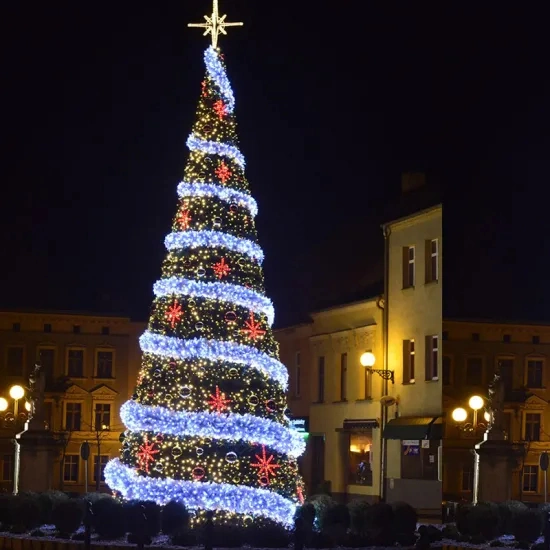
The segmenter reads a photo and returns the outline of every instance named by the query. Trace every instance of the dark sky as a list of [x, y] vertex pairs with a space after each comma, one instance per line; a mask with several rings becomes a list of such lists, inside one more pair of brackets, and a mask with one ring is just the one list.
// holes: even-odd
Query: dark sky
[[[221, 12], [246, 24], [221, 39], [235, 96], [241, 148], [247, 160], [247, 175], [260, 209], [257, 225], [266, 255], [265, 277], [280, 320], [285, 321], [332, 292], [375, 282], [381, 264], [382, 236], [379, 228], [388, 205], [398, 198], [401, 171], [422, 171], [442, 185], [445, 209], [444, 288], [447, 315], [548, 319], [548, 200], [544, 198], [550, 172], [548, 45], [543, 14], [491, 3], [491, 8], [465, 3], [444, 7], [434, 2], [333, 2], [328, 10], [316, 2], [264, 2], [249, 0], [221, 0]], [[177, 200], [176, 191], [187, 156], [185, 142], [192, 124], [204, 69], [201, 55], [209, 40], [187, 25], [211, 10], [208, 0], [191, 0], [142, 6], [138, 3], [12, 3], [0, 16], [2, 135], [0, 222], [1, 307], [73, 309], [123, 312], [141, 320], [146, 318]]]

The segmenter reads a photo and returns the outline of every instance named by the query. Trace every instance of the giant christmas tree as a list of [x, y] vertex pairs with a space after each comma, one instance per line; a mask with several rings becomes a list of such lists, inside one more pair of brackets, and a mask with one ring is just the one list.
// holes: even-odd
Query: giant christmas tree
[[258, 244], [254, 220], [258, 210], [244, 174], [245, 160], [238, 146], [234, 113], [235, 101], [216, 38], [225, 31], [225, 16], [219, 18], [216, 0], [213, 13], [202, 26], [212, 35], [212, 45], [204, 53], [206, 72], [202, 85], [196, 120], [187, 143], [190, 152], [183, 180], [178, 187], [179, 203], [171, 231], [165, 239], [166, 254], [161, 279], [154, 284], [154, 298], [148, 328], [141, 337], [142, 363], [134, 395], [121, 409], [121, 417], [127, 429], [123, 435], [121, 457], [108, 463], [104, 473], [109, 487], [126, 499], [151, 500], [164, 504], [172, 500], [182, 501], [200, 519], [206, 510], [215, 510], [215, 521], [235, 520], [247, 524], [267, 518], [290, 526], [297, 506], [303, 499], [303, 486], [296, 463], [305, 446], [302, 435], [290, 428], [286, 402], [287, 370], [278, 358], [278, 347], [271, 330], [275, 309], [265, 293], [262, 268], [263, 252]]

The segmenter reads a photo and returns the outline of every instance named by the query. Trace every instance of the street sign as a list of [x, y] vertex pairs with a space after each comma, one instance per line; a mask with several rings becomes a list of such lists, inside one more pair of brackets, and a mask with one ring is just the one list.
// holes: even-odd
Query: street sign
[[82, 460], [87, 461], [90, 455], [90, 446], [88, 442], [84, 442], [81, 444], [80, 451], [80, 455], [82, 459]]
[[539, 465], [542, 471], [547, 471], [549, 466], [549, 456], [547, 452], [543, 452], [540, 456], [539, 461]]

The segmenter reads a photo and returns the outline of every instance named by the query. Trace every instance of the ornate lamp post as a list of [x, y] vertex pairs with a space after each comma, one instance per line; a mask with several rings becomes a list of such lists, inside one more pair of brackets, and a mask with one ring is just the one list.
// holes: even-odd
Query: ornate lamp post
[[394, 370], [378, 369], [374, 369], [373, 366], [375, 365], [376, 359], [375, 355], [371, 351], [367, 351], [362, 354], [360, 358], [360, 362], [362, 366], [366, 368], [369, 372], [378, 374], [385, 380], [389, 380], [394, 383]]
[[491, 414], [487, 411], [484, 412], [483, 417], [484, 422], [479, 422], [479, 412], [485, 405], [485, 400], [480, 396], [474, 395], [469, 398], [468, 405], [472, 412], [472, 422], [469, 422], [469, 412], [464, 408], [458, 407], [453, 410], [451, 416], [461, 430], [475, 435], [479, 429], [486, 430], [491, 420]]

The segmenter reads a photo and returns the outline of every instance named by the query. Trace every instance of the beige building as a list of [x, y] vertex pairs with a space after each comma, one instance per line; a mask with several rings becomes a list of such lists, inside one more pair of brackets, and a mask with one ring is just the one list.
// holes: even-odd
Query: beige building
[[[470, 397], [476, 395], [482, 397], [487, 403], [487, 389], [497, 368], [503, 378], [506, 392], [504, 414], [505, 429], [509, 438], [521, 452], [512, 475], [511, 498], [527, 502], [544, 502], [544, 477], [539, 465], [541, 452], [550, 452], [550, 374], [548, 368], [550, 357], [550, 325], [472, 320], [445, 320], [443, 326], [443, 400], [446, 416], [443, 462], [444, 470], [444, 498], [456, 501], [472, 499], [473, 476], [474, 465], [472, 451], [475, 444], [482, 440], [486, 426], [485, 407], [481, 408], [474, 417], [474, 412], [469, 406]], [[459, 407], [468, 411], [468, 418], [463, 422], [457, 423], [452, 420], [452, 411]]]
[[384, 432], [386, 465], [385, 472], [386, 483], [385, 496], [387, 501], [406, 501], [422, 510], [440, 509], [442, 490], [440, 466], [442, 427], [441, 341], [442, 337], [442, 206], [438, 205], [384, 225], [388, 260], [386, 289], [387, 331], [387, 368], [395, 372], [395, 384], [388, 384], [389, 406], [384, 409], [387, 414]]
[[[386, 291], [384, 296], [373, 296], [362, 301], [338, 306], [312, 314], [310, 323], [279, 330], [275, 335], [280, 344], [281, 360], [290, 368], [290, 407], [309, 419], [308, 452], [304, 461], [304, 471], [310, 494], [325, 489], [342, 500], [359, 497], [375, 501], [381, 498], [391, 501], [405, 500], [428, 514], [440, 515], [442, 497], [440, 458], [442, 431], [442, 392], [440, 347], [442, 335], [442, 206], [436, 206], [388, 223], [383, 228], [386, 241]], [[360, 357], [367, 352], [373, 353], [375, 364], [370, 367], [361, 365]]]
[[[17, 405], [19, 421], [13, 421], [15, 402], [9, 395], [9, 388], [14, 384], [28, 385], [28, 376], [38, 361], [46, 376], [46, 388], [44, 410], [46, 428], [52, 431], [57, 445], [52, 457], [53, 465], [47, 485], [53, 489], [62, 489], [69, 492], [82, 492], [85, 488], [85, 465], [79, 454], [81, 445], [85, 440], [90, 443], [87, 480], [90, 488], [95, 487], [98, 461], [100, 467], [119, 453], [119, 437], [124, 428], [118, 415], [120, 407], [130, 396], [137, 378], [140, 360], [138, 338], [144, 328], [144, 324], [131, 322], [128, 318], [67, 313], [36, 313], [2, 312], [0, 316], [0, 395], [8, 400], [8, 409], [2, 413], [0, 486], [5, 490], [11, 490], [13, 484], [14, 462], [14, 448], [11, 442], [17, 424], [21, 426], [25, 411], [25, 398], [20, 399]], [[33, 465], [25, 464], [22, 456], [21, 471]]]

